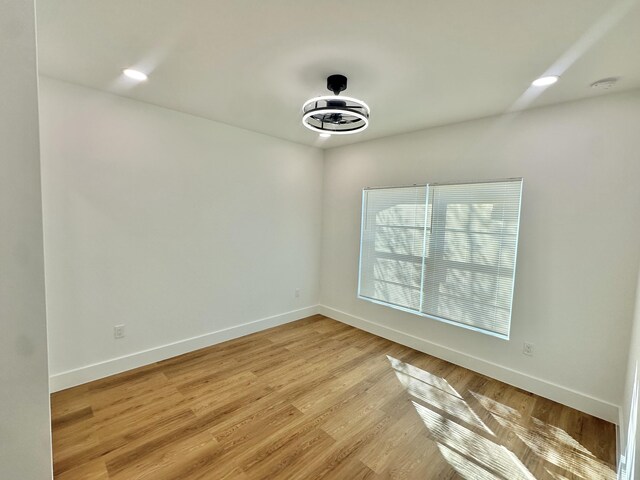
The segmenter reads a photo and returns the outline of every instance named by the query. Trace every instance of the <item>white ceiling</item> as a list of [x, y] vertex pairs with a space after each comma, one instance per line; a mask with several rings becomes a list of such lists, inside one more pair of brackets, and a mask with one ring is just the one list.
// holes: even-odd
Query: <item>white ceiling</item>
[[[640, 87], [640, 8], [637, 0], [385, 0], [39, 0], [37, 4], [40, 72], [46, 75], [301, 143], [328, 147], [495, 114], [511, 109], [555, 103], [605, 93], [590, 88], [589, 83], [604, 77], [621, 76], [615, 92]], [[311, 96], [326, 94], [326, 75], [339, 72], [349, 77], [348, 95], [363, 99], [372, 107], [370, 128], [361, 134], [323, 139], [300, 125], [301, 104]], [[561, 75], [561, 81], [548, 89], [531, 91], [529, 82], [545, 73]], [[121, 77], [121, 70], [129, 66], [150, 73], [149, 81], [138, 85]]]

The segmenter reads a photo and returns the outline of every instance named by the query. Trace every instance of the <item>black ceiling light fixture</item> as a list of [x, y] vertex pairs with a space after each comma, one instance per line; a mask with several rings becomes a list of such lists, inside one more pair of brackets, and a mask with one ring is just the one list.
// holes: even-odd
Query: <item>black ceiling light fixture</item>
[[368, 127], [369, 121], [370, 109], [367, 104], [360, 100], [354, 98], [338, 95], [347, 88], [347, 76], [336, 74], [327, 77], [327, 87], [334, 95], [321, 96], [309, 99], [303, 106], [303, 113], [302, 122], [305, 127], [324, 136], [353, 134], [363, 131]]

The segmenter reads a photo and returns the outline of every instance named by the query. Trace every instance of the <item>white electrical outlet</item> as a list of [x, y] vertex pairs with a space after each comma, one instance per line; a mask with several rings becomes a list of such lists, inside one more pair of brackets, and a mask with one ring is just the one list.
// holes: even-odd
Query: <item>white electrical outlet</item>
[[524, 355], [533, 356], [534, 354], [534, 346], [533, 344], [528, 342], [524, 342], [523, 353]]
[[294, 294], [297, 299], [300, 295], [300, 290], [301, 289], [297, 288], [296, 287], [295, 292]]
[[120, 324], [122, 325], [118, 325], [114, 326], [114, 338], [116, 339], [120, 339], [125, 337], [125, 324]]

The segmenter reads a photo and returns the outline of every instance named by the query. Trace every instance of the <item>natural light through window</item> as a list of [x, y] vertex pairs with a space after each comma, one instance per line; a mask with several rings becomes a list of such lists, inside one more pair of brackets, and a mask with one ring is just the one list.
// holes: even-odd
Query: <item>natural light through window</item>
[[522, 178], [497, 181], [400, 187], [368, 188], [363, 191], [362, 226], [358, 294], [360, 298], [402, 310], [470, 328], [504, 338], [509, 336], [521, 202]]
[[[441, 455], [460, 477], [467, 480], [534, 480], [538, 478], [548, 478], [557, 480], [580, 479], [614, 480], [616, 476], [614, 466], [606, 463], [559, 426], [541, 420], [514, 407], [525, 405], [510, 398], [511, 406], [506, 403], [498, 389], [494, 399], [464, 386], [458, 391], [444, 378], [388, 355], [386, 356], [400, 384], [406, 391], [419, 418], [425, 425], [428, 438], [434, 440]], [[525, 463], [534, 469], [529, 470]], [[539, 475], [544, 470], [545, 475]], [[537, 411], [544, 414], [544, 410]]]

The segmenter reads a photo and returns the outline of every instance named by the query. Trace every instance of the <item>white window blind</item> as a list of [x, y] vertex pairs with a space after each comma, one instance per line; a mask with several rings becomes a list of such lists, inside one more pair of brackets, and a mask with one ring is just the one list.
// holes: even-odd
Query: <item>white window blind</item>
[[362, 225], [358, 297], [368, 300], [505, 338], [509, 336], [519, 222], [522, 178], [499, 181], [453, 184], [433, 184], [422, 186], [375, 188], [363, 190]]

